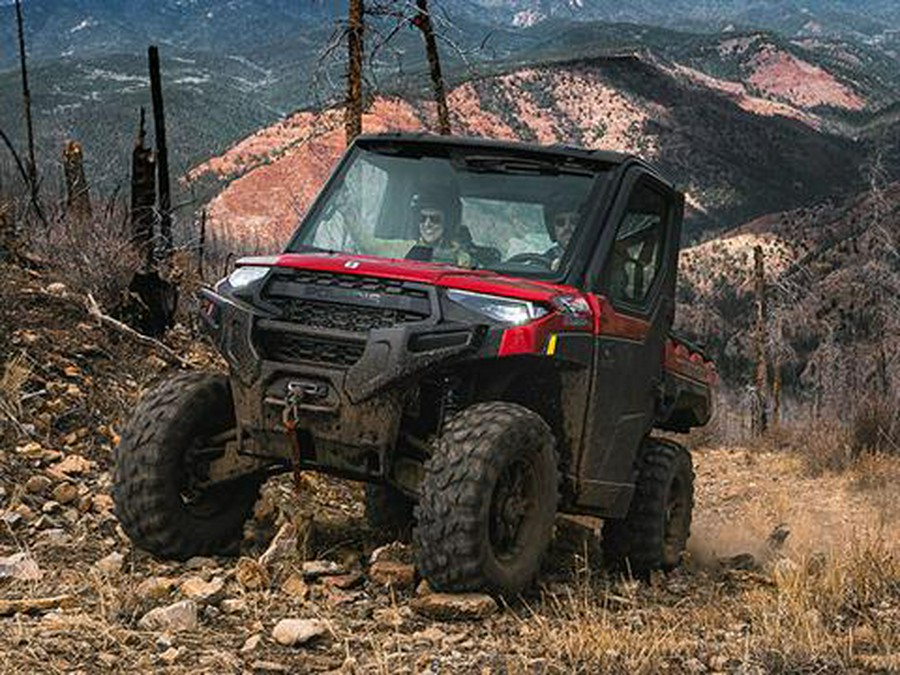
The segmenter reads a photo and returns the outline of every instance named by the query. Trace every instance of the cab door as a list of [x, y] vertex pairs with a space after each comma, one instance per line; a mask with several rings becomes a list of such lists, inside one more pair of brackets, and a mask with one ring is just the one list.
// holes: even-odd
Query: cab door
[[636, 455], [642, 441], [653, 425], [661, 383], [665, 343], [674, 318], [677, 259], [683, 197], [668, 186], [638, 167], [627, 173], [607, 225], [602, 232], [586, 281], [598, 320], [595, 328], [591, 391], [578, 470], [578, 501], [580, 506], [604, 516], [620, 516], [627, 512], [633, 490]]

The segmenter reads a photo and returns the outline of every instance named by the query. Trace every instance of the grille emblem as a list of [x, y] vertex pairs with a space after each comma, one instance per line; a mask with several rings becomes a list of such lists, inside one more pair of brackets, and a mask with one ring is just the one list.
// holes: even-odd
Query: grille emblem
[[360, 262], [351, 260], [352, 261], [347, 261], [344, 265], [345, 268], [352, 269], [356, 269], [360, 267]]

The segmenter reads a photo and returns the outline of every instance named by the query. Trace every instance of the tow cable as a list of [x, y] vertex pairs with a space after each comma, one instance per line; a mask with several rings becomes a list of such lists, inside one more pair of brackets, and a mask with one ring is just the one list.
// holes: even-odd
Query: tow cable
[[295, 494], [299, 495], [301, 484], [301, 449], [299, 435], [297, 431], [297, 423], [299, 419], [299, 408], [304, 398], [304, 391], [299, 384], [293, 382], [288, 384], [286, 397], [282, 415], [283, 424], [291, 442], [292, 448], [292, 464]]

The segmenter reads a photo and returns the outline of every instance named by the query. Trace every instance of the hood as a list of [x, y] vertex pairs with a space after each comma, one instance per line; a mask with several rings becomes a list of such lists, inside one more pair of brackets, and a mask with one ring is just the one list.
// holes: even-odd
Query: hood
[[279, 267], [284, 267], [344, 274], [385, 278], [422, 283], [443, 287], [491, 294], [525, 300], [545, 302], [560, 294], [581, 295], [580, 291], [569, 286], [505, 275], [488, 270], [466, 270], [452, 265], [337, 253], [317, 253], [283, 254], [274, 259], [273, 264]]

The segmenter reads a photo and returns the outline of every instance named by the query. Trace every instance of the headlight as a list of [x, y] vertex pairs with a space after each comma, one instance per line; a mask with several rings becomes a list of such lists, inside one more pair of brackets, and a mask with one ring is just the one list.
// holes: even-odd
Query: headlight
[[451, 289], [447, 291], [448, 298], [454, 302], [499, 321], [513, 325], [522, 325], [547, 314], [548, 310], [531, 302], [491, 295]]
[[240, 290], [265, 277], [269, 270], [269, 267], [253, 266], [247, 266], [238, 268], [231, 273], [226, 280], [233, 290]]

